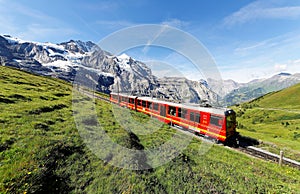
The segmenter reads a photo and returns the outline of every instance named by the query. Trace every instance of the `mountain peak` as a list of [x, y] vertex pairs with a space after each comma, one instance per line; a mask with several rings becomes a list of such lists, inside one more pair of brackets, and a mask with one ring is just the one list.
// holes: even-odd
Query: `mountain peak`
[[124, 53], [120, 54], [122, 55], [116, 56], [120, 59], [124, 59], [122, 60], [126, 59], [124, 60], [129, 60], [131, 57]]
[[279, 76], [291, 76], [293, 74], [282, 72], [277, 75]]

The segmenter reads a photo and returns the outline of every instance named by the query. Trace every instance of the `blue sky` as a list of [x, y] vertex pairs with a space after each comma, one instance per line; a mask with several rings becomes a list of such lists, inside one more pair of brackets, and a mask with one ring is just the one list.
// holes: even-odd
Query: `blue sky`
[[[48, 1], [32, 0], [28, 1], [22, 0], [0, 0], [0, 34], [8, 34], [22, 39], [43, 42], [51, 42], [58, 43], [72, 39], [89, 40], [97, 42], [115, 31], [132, 26], [144, 24], [161, 24], [175, 27], [188, 33], [198, 39], [213, 57], [221, 74], [223, 79], [233, 79], [237, 81], [244, 82], [257, 78], [268, 77], [280, 72], [288, 72], [293, 73], [300, 72], [300, 0], [287, 1], [277, 0], [251, 1], [247, 0], [208, 0], [180, 1], [140, 0], [76, 1], [64, 0], [58, 1], [54, 0]], [[135, 58], [144, 61], [152, 60], [161, 61], [174, 67], [179, 72], [187, 77], [195, 80], [200, 78], [185, 58], [173, 52], [152, 48], [147, 51], [131, 50], [127, 52]], [[171, 75], [170, 71], [165, 74]]]

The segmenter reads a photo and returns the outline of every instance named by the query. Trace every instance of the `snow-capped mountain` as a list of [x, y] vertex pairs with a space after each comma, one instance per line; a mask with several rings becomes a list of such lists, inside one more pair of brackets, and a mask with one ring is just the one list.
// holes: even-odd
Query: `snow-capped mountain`
[[[145, 64], [132, 58], [124, 53], [117, 56], [101, 49], [95, 44], [91, 42], [76, 41], [72, 40], [58, 44], [48, 43], [42, 43], [22, 40], [6, 35], [0, 37], [0, 64], [17, 68], [27, 71], [42, 75], [55, 77], [72, 82], [77, 78], [83, 80], [83, 84], [90, 85], [95, 85], [97, 90], [108, 93], [112, 92], [125, 92], [130, 94], [156, 96], [173, 100], [192, 102], [198, 102], [205, 99], [208, 103], [215, 104], [217, 98], [213, 92], [200, 82], [195, 83], [185, 79], [179, 84], [178, 80], [170, 78], [162, 79], [158, 80], [152, 73], [150, 68]], [[174, 90], [178, 92], [174, 96]]]
[[0, 36], [0, 65], [9, 66], [42, 75], [55, 77], [72, 82], [74, 82], [75, 76], [80, 78], [87, 85], [95, 85], [97, 90], [108, 93], [112, 92], [124, 92], [137, 95], [146, 95], [174, 100], [184, 102], [188, 102], [199, 103], [204, 101], [213, 104], [224, 103], [222, 104], [230, 105], [247, 101], [265, 94], [269, 92], [276, 91], [290, 86], [300, 82], [300, 74], [294, 74], [282, 73], [267, 79], [254, 80], [248, 83], [238, 83], [232, 80], [217, 81], [212, 79], [196, 81], [192, 81], [184, 78], [177, 78], [167, 77], [158, 79], [152, 73], [150, 68], [145, 64], [132, 58], [124, 53], [117, 56], [103, 50], [91, 41], [86, 42], [70, 40], [70, 41], [57, 44], [49, 43], [42, 43], [22, 40], [6, 35]]

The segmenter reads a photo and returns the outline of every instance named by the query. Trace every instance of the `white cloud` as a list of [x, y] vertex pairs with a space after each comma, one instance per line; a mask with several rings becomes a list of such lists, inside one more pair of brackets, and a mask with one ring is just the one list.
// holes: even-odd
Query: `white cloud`
[[53, 38], [57, 38], [57, 33], [58, 35], [59, 33], [60, 37], [64, 37], [69, 39], [70, 36], [79, 33], [74, 30], [69, 28], [57, 27], [46, 27], [39, 24], [32, 24], [30, 25], [29, 25], [21, 32], [17, 34], [18, 37], [22, 39], [29, 40], [48, 40]]
[[170, 19], [162, 22], [161, 24], [164, 25], [170, 26], [181, 29], [182, 28], [183, 28], [189, 25], [190, 23], [186, 21], [181, 20], [174, 18], [172, 19]]
[[286, 72], [294, 74], [295, 73], [300, 73], [300, 59], [291, 60], [287, 60], [280, 63], [276, 62], [267, 62], [261, 59], [254, 59], [253, 60], [250, 64], [255, 64], [255, 61], [257, 60], [257, 64], [264, 64], [262, 65], [251, 66], [249, 65], [244, 65], [248, 62], [243, 61], [237, 66], [220, 67], [221, 74], [223, 79], [232, 79], [239, 82], [248, 82], [254, 79], [257, 79], [270, 77], [275, 74], [277, 74], [281, 72]]
[[234, 25], [239, 24], [247, 23], [247, 22], [259, 19], [296, 19], [300, 18], [300, 6], [289, 6], [275, 7], [275, 5], [271, 2], [273, 1], [256, 1], [252, 3], [251, 3], [237, 11], [233, 13], [225, 18], [224, 17], [223, 23], [225, 26], [230, 27]]
[[0, 3], [0, 24], [1, 22], [0, 29], [1, 33], [9, 34], [13, 36], [17, 36], [19, 38], [27, 40], [38, 41], [44, 40], [51, 41], [53, 37], [53, 39], [57, 39], [58, 35], [61, 37], [65, 37], [73, 35], [79, 33], [74, 30], [68, 27], [59, 19], [48, 15], [38, 10], [34, 9], [22, 4], [11, 1], [5, 1], [1, 0]]
[[80, 3], [82, 4], [80, 6], [93, 11], [111, 11], [109, 12], [117, 11], [117, 10], [120, 6], [121, 5], [117, 2], [113, 1], [100, 1], [94, 2], [84, 1], [84, 3]]
[[273, 52], [277, 50], [277, 51], [280, 50], [281, 52], [285, 52], [288, 47], [290, 51], [297, 47], [297, 51], [298, 50], [300, 43], [300, 38], [299, 31], [294, 31], [296, 32], [291, 32], [278, 36], [267, 39], [257, 42], [245, 43], [241, 44], [237, 47], [234, 50], [234, 54], [237, 55], [243, 56], [248, 55], [252, 53], [256, 54], [261, 53], [265, 55]]
[[281, 72], [287, 70], [287, 65], [285, 64], [275, 64], [274, 66], [274, 70], [277, 72]]
[[121, 20], [97, 20], [95, 23], [96, 25], [100, 25], [105, 27], [109, 29], [116, 29], [121, 28], [133, 26], [138, 24], [137, 23], [129, 22], [131, 21]]
[[300, 73], [300, 59], [296, 59], [294, 60], [290, 60], [286, 62], [287, 67], [286, 70], [291, 73]]

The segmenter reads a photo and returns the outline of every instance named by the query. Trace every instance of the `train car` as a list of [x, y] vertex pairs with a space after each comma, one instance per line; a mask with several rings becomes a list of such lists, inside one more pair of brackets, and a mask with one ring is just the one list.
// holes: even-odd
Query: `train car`
[[[170, 125], [176, 125], [190, 130], [195, 132], [196, 134], [200, 134], [214, 139], [228, 145], [236, 146], [238, 133], [236, 131], [236, 116], [234, 111], [230, 109], [221, 108], [205, 107], [200, 107], [199, 105], [191, 104], [187, 105], [164, 101], [147, 97], [141, 97], [129, 96], [123, 95], [119, 95], [119, 101], [116, 101], [118, 94], [112, 94], [111, 96], [112, 102], [117, 102], [121, 105], [152, 116], [157, 118], [157, 119]], [[129, 102], [131, 98], [133, 101], [133, 105], [129, 105], [128, 100]]]
[[136, 101], [137, 97], [136, 96], [132, 96], [124, 94], [111, 93], [110, 96], [110, 101], [123, 107], [126, 107], [133, 110], [136, 110]]

